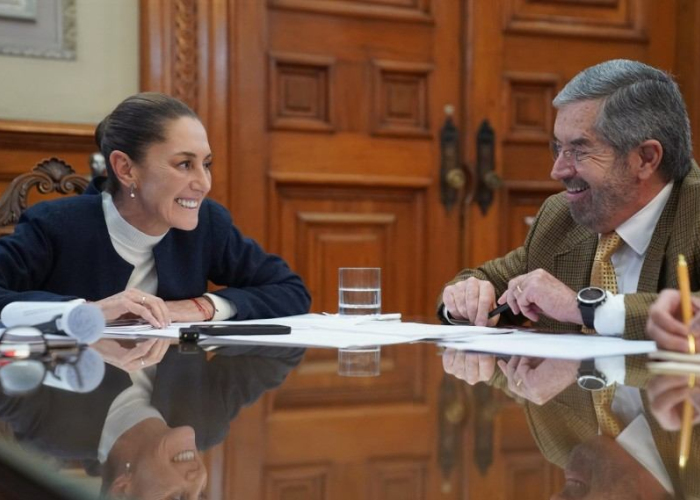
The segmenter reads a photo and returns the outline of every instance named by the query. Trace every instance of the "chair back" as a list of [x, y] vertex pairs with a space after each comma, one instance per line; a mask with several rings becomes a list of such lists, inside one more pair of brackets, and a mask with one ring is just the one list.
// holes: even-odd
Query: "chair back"
[[89, 184], [89, 180], [83, 176], [75, 172], [73, 168], [62, 160], [54, 157], [43, 161], [34, 166], [30, 172], [20, 175], [14, 179], [0, 198], [0, 237], [11, 234], [22, 213], [28, 208], [28, 198], [30, 190], [35, 187], [40, 194], [59, 193], [65, 195], [83, 193]]

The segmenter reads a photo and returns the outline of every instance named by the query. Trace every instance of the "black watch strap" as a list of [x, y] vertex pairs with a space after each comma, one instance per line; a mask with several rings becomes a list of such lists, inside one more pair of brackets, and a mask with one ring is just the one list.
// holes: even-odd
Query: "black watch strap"
[[594, 329], [595, 310], [598, 305], [579, 303], [579, 307], [582, 317], [583, 324], [590, 329]]

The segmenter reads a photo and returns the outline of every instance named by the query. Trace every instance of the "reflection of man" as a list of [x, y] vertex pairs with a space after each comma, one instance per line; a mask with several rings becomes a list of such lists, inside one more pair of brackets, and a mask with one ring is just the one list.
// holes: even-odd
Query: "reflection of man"
[[[464, 270], [444, 290], [440, 306], [450, 318], [467, 319], [476, 324], [487, 324], [487, 312], [498, 302], [508, 302], [514, 314], [524, 316], [544, 328], [562, 331], [580, 329], [588, 312], [592, 311], [590, 325], [602, 334], [624, 334], [629, 338], [643, 338], [647, 308], [660, 288], [676, 285], [675, 262], [678, 253], [684, 253], [691, 261], [690, 268], [695, 270], [700, 259], [699, 239], [695, 236], [700, 227], [696, 206], [700, 196], [700, 175], [691, 162], [692, 152], [689, 124], [684, 103], [676, 84], [667, 73], [637, 62], [616, 59], [591, 67], [578, 74], [558, 95], [553, 102], [558, 111], [554, 128], [552, 178], [561, 181], [566, 191], [548, 199], [541, 208], [523, 246], [478, 268]], [[599, 236], [618, 233], [622, 242], [611, 258], [617, 278], [618, 295], [604, 294], [586, 307], [577, 304], [577, 292], [588, 286]], [[691, 277], [691, 287], [698, 289], [700, 281], [697, 275]]]
[[562, 491], [552, 497], [552, 500], [614, 499], [669, 500], [673, 498], [654, 475], [613, 440], [604, 436], [597, 436], [575, 447], [570, 455], [564, 470], [566, 481]]

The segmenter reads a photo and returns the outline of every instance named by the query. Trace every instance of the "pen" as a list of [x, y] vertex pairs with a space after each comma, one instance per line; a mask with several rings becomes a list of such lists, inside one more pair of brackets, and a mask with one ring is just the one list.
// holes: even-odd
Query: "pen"
[[510, 307], [508, 303], [507, 302], [505, 303], [500, 305], [488, 313], [488, 317], [489, 319], [495, 316], [505, 312], [510, 311]]
[[[683, 322], [686, 326], [690, 325], [692, 318], [692, 311], [688, 268], [686, 260], [683, 255], [679, 255], [678, 259], [677, 272], [681, 301], [681, 309]], [[680, 437], [679, 456], [679, 468], [684, 469], [688, 460], [690, 445], [692, 434], [692, 424], [693, 408], [689, 399], [685, 399], [683, 407], [682, 420]], [[689, 350], [690, 354], [695, 354], [695, 339], [689, 331], [688, 336]], [[695, 374], [689, 374], [688, 387], [692, 389], [695, 384]]]

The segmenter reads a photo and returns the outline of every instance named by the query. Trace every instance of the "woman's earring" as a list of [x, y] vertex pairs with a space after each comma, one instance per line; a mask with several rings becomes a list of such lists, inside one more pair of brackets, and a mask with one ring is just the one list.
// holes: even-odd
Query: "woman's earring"
[[126, 475], [130, 475], [131, 473], [131, 463], [129, 462], [125, 463]]
[[136, 188], [134, 183], [133, 182], [130, 186], [129, 196], [132, 200], [133, 199], [136, 197], [135, 194], [135, 190]]

